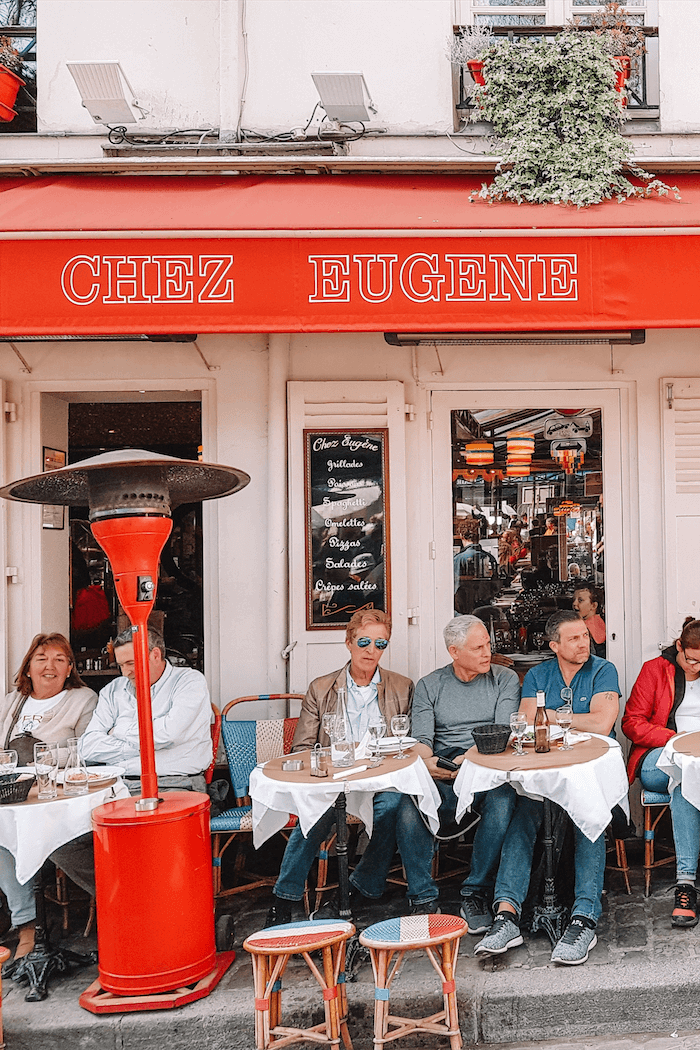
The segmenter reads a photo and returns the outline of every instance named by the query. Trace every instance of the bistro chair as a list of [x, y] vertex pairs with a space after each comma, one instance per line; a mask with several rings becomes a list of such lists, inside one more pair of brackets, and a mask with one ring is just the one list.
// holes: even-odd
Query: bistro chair
[[[675, 862], [675, 851], [669, 846], [657, 846], [655, 842], [655, 836], [657, 825], [668, 810], [671, 798], [668, 793], [655, 792], [642, 788], [641, 799], [644, 815], [644, 856], [645, 898], [650, 895], [651, 874], [654, 869]], [[656, 848], [663, 851], [663, 856], [656, 858]], [[659, 811], [654, 816], [654, 809]]]
[[[424, 1032], [449, 1038], [451, 1050], [460, 1050], [462, 1043], [459, 1026], [455, 976], [455, 967], [461, 938], [467, 931], [467, 924], [461, 917], [439, 914], [426, 914], [389, 919], [370, 926], [359, 935], [359, 942], [369, 950], [375, 980], [374, 1033], [374, 1050], [382, 1050], [386, 1042], [419, 1032]], [[443, 1002], [443, 1010], [421, 1018], [410, 1018], [389, 1014], [390, 987], [401, 968], [406, 952], [424, 951], [439, 979]]]
[[222, 717], [218, 708], [215, 704], [211, 703], [211, 707], [214, 721], [211, 724], [212, 750], [212, 759], [210, 764], [204, 774], [206, 783], [211, 784], [216, 763], [221, 734], [221, 729]]
[[[300, 694], [262, 694], [237, 698], [226, 705], [221, 713], [221, 734], [228, 762], [234, 799], [233, 806], [221, 814], [211, 818], [214, 896], [216, 900], [255, 888], [274, 885], [277, 876], [256, 875], [245, 870], [245, 850], [239, 849], [234, 866], [234, 885], [222, 889], [222, 858], [228, 847], [234, 842], [247, 846], [252, 843], [252, 805], [248, 792], [250, 774], [257, 764], [290, 752], [293, 737], [298, 718], [283, 718], [263, 720], [228, 720], [227, 715], [236, 704], [257, 700], [304, 699]], [[297, 818], [291, 815], [287, 828], [291, 830], [295, 826]]]
[[[306, 1041], [338, 1048], [341, 1038], [346, 1050], [353, 1050], [347, 1027], [347, 1002], [345, 978], [345, 958], [347, 941], [355, 934], [355, 928], [349, 921], [333, 920], [329, 921], [304, 921], [272, 927], [254, 934], [245, 940], [243, 946], [250, 954], [253, 968], [255, 1005], [255, 1046], [260, 1050]], [[324, 1021], [305, 1029], [281, 1024], [281, 1005], [282, 977], [292, 955], [301, 955], [323, 992]], [[321, 953], [320, 967], [311, 955], [317, 952]]]

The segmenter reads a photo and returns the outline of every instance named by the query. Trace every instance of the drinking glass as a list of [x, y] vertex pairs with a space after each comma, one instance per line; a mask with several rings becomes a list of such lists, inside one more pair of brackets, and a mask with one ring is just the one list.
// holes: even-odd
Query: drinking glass
[[2, 750], [0, 753], [0, 776], [8, 775], [14, 773], [18, 764], [18, 754], [16, 750]]
[[379, 742], [386, 734], [386, 722], [383, 716], [379, 715], [374, 717], [370, 722], [368, 726], [372, 755], [370, 765], [374, 767], [380, 765], [383, 760], [380, 750]]
[[42, 742], [34, 744], [34, 756], [39, 800], [53, 799], [57, 797], [56, 779], [58, 770], [58, 746], [57, 742], [47, 743]]
[[515, 737], [514, 750], [514, 754], [520, 757], [527, 756], [523, 748], [522, 741], [527, 728], [527, 719], [525, 715], [515, 711], [510, 717], [510, 725]]
[[410, 725], [410, 719], [408, 715], [404, 714], [400, 714], [392, 717], [391, 722], [391, 726], [392, 734], [399, 739], [399, 754], [396, 756], [398, 760], [402, 760], [408, 757], [404, 754], [403, 747], [404, 739], [408, 736]]
[[572, 745], [569, 743], [568, 734], [573, 721], [573, 710], [570, 704], [565, 704], [557, 709], [556, 716], [557, 723], [564, 731], [564, 737], [559, 749], [567, 750], [572, 749]]
[[545, 633], [538, 631], [533, 633], [533, 640], [535, 645], [538, 652], [541, 652], [544, 646], [546, 639]]
[[332, 712], [326, 713], [322, 716], [322, 728], [330, 740], [333, 737], [336, 717], [335, 713]]

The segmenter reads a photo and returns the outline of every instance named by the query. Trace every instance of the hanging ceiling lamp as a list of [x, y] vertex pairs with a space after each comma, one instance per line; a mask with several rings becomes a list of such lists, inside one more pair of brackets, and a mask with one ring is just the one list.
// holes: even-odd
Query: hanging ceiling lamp
[[467, 444], [461, 453], [469, 466], [486, 466], [494, 462], [494, 449], [493, 444], [485, 441], [478, 441]]
[[515, 430], [508, 433], [507, 438], [507, 453], [509, 462], [514, 457], [524, 457], [531, 458], [534, 452], [535, 443], [534, 434], [525, 430]]
[[531, 472], [531, 466], [529, 456], [525, 462], [521, 463], [514, 463], [509, 460], [506, 466], [506, 475], [509, 477], [518, 477], [529, 476]]

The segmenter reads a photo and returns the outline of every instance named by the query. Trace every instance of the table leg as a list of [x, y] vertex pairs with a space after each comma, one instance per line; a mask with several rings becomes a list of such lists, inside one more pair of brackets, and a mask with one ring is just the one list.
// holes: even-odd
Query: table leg
[[347, 822], [347, 802], [345, 793], [341, 792], [335, 802], [337, 836], [336, 841], [336, 853], [338, 869], [338, 892], [339, 914], [341, 919], [350, 921], [352, 916], [349, 901], [348, 835]]
[[554, 946], [560, 938], [566, 926], [568, 915], [568, 909], [558, 903], [554, 877], [554, 863], [553, 852], [554, 842], [552, 832], [552, 803], [547, 797], [543, 799], [544, 812], [544, 832], [543, 841], [545, 860], [545, 867], [544, 890], [542, 903], [535, 907], [532, 921], [531, 932], [535, 934], [541, 930], [545, 932]]
[[46, 909], [44, 894], [46, 864], [37, 877], [35, 889], [36, 912], [35, 945], [32, 951], [19, 960], [8, 963], [4, 970], [3, 975], [20, 984], [29, 984], [29, 990], [25, 997], [25, 1001], [32, 1002], [44, 1000], [48, 994], [47, 984], [54, 973], [69, 973], [74, 967], [90, 965], [97, 962], [97, 952], [82, 954], [66, 949], [56, 949], [51, 947], [47, 930]]

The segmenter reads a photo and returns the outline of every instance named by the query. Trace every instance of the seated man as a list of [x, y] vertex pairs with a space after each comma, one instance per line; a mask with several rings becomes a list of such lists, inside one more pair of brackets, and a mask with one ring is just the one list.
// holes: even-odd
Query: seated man
[[[590, 636], [584, 622], [575, 611], [564, 610], [554, 613], [546, 622], [546, 633], [556, 657], [529, 670], [524, 680], [521, 708], [531, 725], [534, 720], [537, 690], [545, 690], [548, 721], [555, 721], [557, 709], [570, 698], [573, 708], [573, 728], [592, 733], [610, 735], [618, 713], [620, 694], [616, 669], [610, 662], [590, 654]], [[475, 954], [500, 954], [523, 942], [519, 927], [522, 905], [528, 891], [535, 842], [543, 815], [543, 803], [523, 797], [506, 836], [494, 894], [496, 917], [486, 936], [475, 946]], [[583, 964], [597, 941], [595, 930], [600, 913], [605, 865], [605, 834], [592, 842], [574, 825], [575, 847], [575, 898], [568, 927], [554, 948], [550, 961], [570, 965]]]
[[[463, 762], [465, 753], [473, 744], [472, 730], [477, 726], [496, 723], [509, 724], [510, 715], [518, 709], [520, 690], [516, 672], [492, 661], [489, 633], [480, 619], [472, 615], [453, 617], [442, 633], [452, 662], [418, 681], [414, 700], [411, 732], [419, 741], [416, 747], [434, 778], [443, 801], [439, 813], [443, 825], [454, 819], [457, 801], [452, 784], [458, 772], [440, 768], [438, 757], [449, 758], [458, 765]], [[473, 807], [481, 816], [474, 839], [470, 874], [463, 883], [461, 912], [472, 934], [484, 932], [491, 923], [490, 902], [503, 841], [517, 802], [516, 794], [509, 784], [475, 796]], [[434, 839], [420, 818], [414, 822], [415, 849], [425, 867], [424, 880], [437, 898], [438, 889], [430, 875]]]
[[[206, 680], [200, 672], [191, 668], [173, 666], [165, 658], [165, 642], [156, 631], [148, 628], [149, 668], [156, 766], [159, 790], [191, 790], [206, 793], [204, 774], [212, 760], [211, 705]], [[125, 768], [124, 780], [132, 796], [140, 793], [140, 762], [133, 637], [131, 628], [126, 628], [114, 641], [114, 656], [123, 673], [100, 691], [96, 708], [81, 740], [81, 753], [86, 762], [119, 765]], [[93, 836], [91, 831], [59, 848], [50, 858], [90, 895], [95, 894]]]
[[[324, 714], [335, 712], [339, 687], [346, 687], [348, 713], [355, 742], [363, 738], [373, 715], [383, 715], [390, 733], [391, 717], [410, 711], [414, 683], [399, 674], [379, 668], [379, 661], [390, 639], [391, 622], [387, 613], [365, 609], [354, 613], [346, 629], [346, 645], [350, 653], [350, 661], [345, 667], [312, 681], [304, 699], [292, 746], [293, 751], [313, 747], [317, 742], [327, 747], [330, 742], [322, 724]], [[431, 900], [438, 895], [418, 881], [412, 841], [404, 836], [404, 823], [396, 820], [404, 797], [400, 792], [378, 792], [373, 799], [373, 829], [367, 848], [350, 877], [351, 891], [376, 900], [383, 895], [387, 875], [397, 844], [404, 863], [408, 885], [407, 892], [412, 911], [426, 912], [438, 910]], [[267, 920], [269, 926], [292, 921], [292, 904], [302, 899], [308, 874], [321, 842], [329, 836], [335, 820], [335, 810], [331, 806], [305, 837], [297, 824], [291, 835], [283, 857], [279, 877], [273, 889], [274, 901]], [[409, 811], [417, 812], [410, 798], [406, 798]]]

